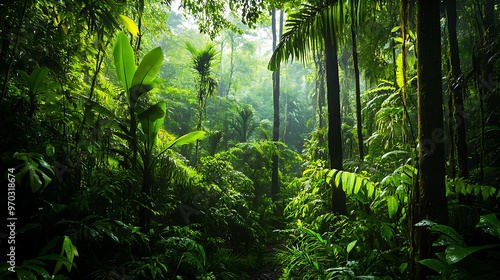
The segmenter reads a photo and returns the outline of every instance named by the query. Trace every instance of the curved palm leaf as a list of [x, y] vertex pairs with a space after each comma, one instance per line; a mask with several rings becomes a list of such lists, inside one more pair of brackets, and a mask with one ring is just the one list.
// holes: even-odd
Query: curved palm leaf
[[[282, 36], [281, 40], [273, 54], [267, 68], [273, 72], [283, 61], [298, 59], [304, 62], [309, 59], [311, 54], [315, 54], [316, 50], [324, 48], [327, 30], [332, 30], [340, 35], [342, 33], [344, 21], [344, 14], [343, 1], [331, 0], [317, 6], [306, 4], [296, 13], [290, 15], [285, 26], [287, 30]], [[331, 36], [334, 38], [338, 36]]]

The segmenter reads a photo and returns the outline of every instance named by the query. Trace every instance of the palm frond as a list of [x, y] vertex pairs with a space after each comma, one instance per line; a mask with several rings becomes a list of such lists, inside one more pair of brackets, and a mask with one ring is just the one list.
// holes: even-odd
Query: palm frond
[[198, 50], [191, 44], [188, 41], [185, 45], [186, 49], [191, 53], [191, 57], [192, 63], [190, 67], [197, 71], [200, 76], [209, 76], [211, 71], [213, 67], [217, 66], [218, 60], [218, 56], [219, 52], [217, 51], [216, 46], [212, 43], [208, 43], [202, 48]]
[[[280, 42], [274, 51], [267, 68], [272, 71], [278, 68], [281, 62], [295, 59], [302, 60], [304, 63], [311, 58], [311, 54], [315, 55], [316, 51], [323, 49], [327, 32], [327, 30], [331, 30], [339, 34], [342, 32], [344, 21], [344, 10], [342, 1], [334, 0], [330, 0], [323, 4], [315, 6], [315, 5], [304, 4], [302, 8], [296, 13], [290, 15], [285, 26], [287, 30], [282, 36]], [[332, 36], [333, 39], [338, 36]]]

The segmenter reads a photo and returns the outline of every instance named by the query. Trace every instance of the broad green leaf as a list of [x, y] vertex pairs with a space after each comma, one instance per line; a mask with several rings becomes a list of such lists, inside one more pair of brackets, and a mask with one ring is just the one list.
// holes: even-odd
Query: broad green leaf
[[[326, 182], [329, 183], [330, 183], [331, 179], [334, 178], [338, 171], [335, 169], [333, 169], [329, 171], [326, 176]], [[305, 175], [305, 172], [304, 173]]]
[[491, 186], [481, 186], [481, 192], [484, 200], [486, 201], [489, 197], [493, 197], [497, 189]]
[[391, 28], [391, 32], [395, 32], [401, 28], [401, 26], [395, 26], [392, 30]]
[[30, 88], [33, 93], [37, 93], [41, 87], [43, 82], [46, 78], [49, 72], [49, 70], [47, 67], [43, 66], [42, 68], [35, 68], [30, 76], [30, 80], [31, 84]]
[[108, 161], [109, 165], [113, 168], [118, 168], [119, 164], [119, 161], [114, 158], [113, 157], [109, 155], [108, 157]]
[[[54, 174], [52, 167], [44, 160], [42, 155], [34, 153], [20, 153], [16, 152], [12, 157], [24, 161], [24, 164], [19, 165], [18, 167], [20, 170], [18, 174], [17, 173], [17, 178], [22, 182], [23, 177], [27, 174], [29, 178], [31, 188], [33, 192], [37, 192], [42, 186], [47, 186], [52, 180], [46, 173], [39, 168], [39, 166], [43, 167], [50, 172]], [[41, 180], [40, 175], [42, 178]]]
[[392, 176], [394, 175], [388, 175], [382, 179], [381, 184], [386, 185], [390, 185], [392, 181]]
[[500, 222], [497, 217], [495, 213], [491, 213], [491, 214], [484, 215], [480, 217], [480, 220], [476, 227], [482, 227], [485, 232], [494, 236], [500, 237]]
[[481, 191], [481, 186], [477, 184], [475, 184], [473, 185], [474, 195], [477, 196], [478, 196]]
[[55, 174], [53, 170], [52, 171], [52, 166], [44, 160], [42, 156], [40, 154], [40, 156], [36, 158], [36, 159], [41, 166], [45, 168], [53, 174]]
[[465, 247], [454, 245], [450, 246], [445, 250], [446, 256], [446, 260], [448, 264], [452, 264], [456, 263], [460, 261], [469, 255], [473, 253], [481, 250], [500, 246], [500, 244], [488, 244], [488, 245], [472, 247]]
[[365, 179], [361, 178], [357, 178], [356, 181], [354, 189], [354, 193], [357, 194], [361, 188], [362, 185]]
[[401, 88], [404, 86], [403, 68], [403, 61], [402, 63], [403, 55], [401, 54], [400, 53], [397, 59], [397, 64], [396, 79], [398, 87]]
[[347, 172], [341, 171], [341, 182], [342, 188], [346, 193], [351, 194], [352, 194], [352, 186], [348, 183], [349, 175]]
[[409, 29], [408, 28], [408, 32], [410, 36], [412, 39], [416, 39], [416, 37], [414, 33]]
[[163, 79], [159, 78], [155, 78], [151, 83], [142, 85], [138, 85], [131, 87], [129, 91], [131, 95], [131, 103], [135, 103], [139, 97], [143, 94], [148, 92], [156, 87], [160, 84], [164, 83], [166, 81]]
[[139, 35], [139, 31], [138, 27], [132, 19], [124, 15], [119, 15], [119, 19], [122, 23], [127, 29], [130, 33], [136, 37]]
[[400, 37], [393, 37], [393, 38], [396, 42], [403, 43], [403, 39]]
[[421, 260], [418, 262], [428, 267], [437, 272], [441, 275], [446, 275], [450, 273], [452, 268], [447, 264], [444, 263], [439, 260], [435, 259], [423, 259], [425, 260]]
[[467, 194], [472, 194], [473, 188], [474, 190], [474, 185], [470, 184], [467, 184], [466, 191], [467, 189]]
[[[164, 58], [161, 48], [157, 47], [146, 54], [142, 60], [133, 77], [131, 87], [139, 87], [143, 86], [152, 85], [152, 84], [159, 72]], [[136, 92], [142, 92], [139, 88]], [[138, 95], [136, 99], [139, 97]]]
[[342, 182], [344, 191], [349, 195], [353, 193], [353, 189], [354, 187], [352, 183], [352, 174], [347, 172], [342, 172]]
[[412, 185], [413, 183], [413, 182], [412, 178], [407, 175], [406, 173], [402, 173], [401, 175], [401, 179], [404, 183], [408, 185]]
[[340, 185], [342, 177], [343, 172], [341, 171], [337, 172], [337, 173], [335, 177], [335, 186], [333, 187], [338, 187]]
[[29, 88], [31, 88], [31, 84], [30, 77], [26, 72], [22, 70], [20, 70], [16, 71], [20, 74], [24, 84], [26, 86]]
[[136, 69], [134, 54], [126, 35], [122, 31], [117, 35], [113, 49], [113, 55], [115, 68], [117, 72], [117, 75], [124, 89], [128, 92], [131, 86], [133, 77]]
[[368, 198], [369, 196], [370, 198], [373, 194], [375, 189], [375, 184], [372, 182], [368, 181], [366, 185], [367, 191]]
[[166, 102], [162, 101], [152, 106], [145, 111], [139, 114], [138, 115], [144, 134], [144, 141], [146, 145], [146, 152], [151, 153], [154, 146], [156, 142], [156, 137], [164, 121], [164, 117], [166, 113]]
[[31, 169], [30, 168], [29, 173], [30, 185], [32, 189], [32, 192], [36, 192], [41, 188], [42, 184], [42, 182], [39, 176], [39, 175], [34, 171], [38, 169], [37, 168]]
[[397, 199], [393, 196], [390, 196], [390, 195], [386, 197], [387, 202], [388, 206], [388, 213], [390, 218], [391, 218], [396, 214], [399, 207]]
[[190, 133], [189, 133], [178, 138], [168, 143], [167, 144], [160, 154], [164, 153], [167, 150], [173, 146], [179, 146], [187, 144], [193, 143], [197, 140], [202, 138], [205, 134], [205, 132], [201, 131], [195, 131]]
[[[69, 236], [64, 236], [63, 247], [64, 250], [66, 254], [66, 256], [70, 263], [73, 264], [74, 258], [75, 256], [79, 256], [76, 246], [73, 245], [71, 240]], [[71, 271], [71, 266], [66, 265], [67, 268], [70, 273]]]
[[408, 152], [407, 151], [399, 150], [394, 150], [386, 153], [381, 157], [382, 159], [385, 158], [390, 155], [397, 154], [408, 154]]
[[416, 175], [418, 170], [414, 167], [410, 165], [406, 164], [403, 168], [403, 172], [408, 176], [411, 178], [412, 178]]
[[350, 242], [347, 247], [346, 250], [348, 255], [350, 252], [355, 246], [357, 242], [357, 240], [353, 240], [355, 241]]
[[442, 235], [438, 237], [436, 241], [431, 245], [434, 246], [447, 246], [460, 244], [462, 243], [458, 242], [452, 238], [444, 234], [442, 234]]
[[[33, 70], [31, 74], [29, 75], [25, 72], [21, 70], [18, 70], [18, 73], [21, 75], [24, 85], [28, 87], [31, 93], [37, 94], [42, 89], [43, 83], [45, 80], [49, 72], [49, 70], [46, 66], [40, 67], [42, 68], [37, 67]], [[46, 91], [49, 88], [45, 88]]]
[[436, 244], [437, 247], [441, 244], [453, 244], [458, 245], [464, 247], [466, 246], [461, 235], [456, 232], [453, 228], [448, 226], [439, 224], [429, 220], [424, 220], [414, 225], [417, 226], [424, 226], [429, 228], [430, 230], [435, 231], [442, 233], [442, 235], [438, 240], [440, 244]]

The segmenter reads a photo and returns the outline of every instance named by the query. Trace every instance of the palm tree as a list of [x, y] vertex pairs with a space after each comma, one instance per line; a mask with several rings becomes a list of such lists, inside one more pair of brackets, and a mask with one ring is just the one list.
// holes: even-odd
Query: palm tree
[[252, 133], [255, 129], [257, 127], [253, 119], [254, 113], [251, 107], [247, 107], [242, 109], [238, 112], [239, 117], [238, 119], [237, 117], [235, 122], [231, 124], [233, 128], [237, 133], [239, 137], [239, 141], [242, 143], [246, 143], [248, 138]]
[[[214, 69], [217, 65], [219, 51], [216, 50], [215, 45], [211, 43], [207, 43], [204, 48], [198, 50], [192, 45], [186, 42], [186, 48], [191, 54], [191, 68], [197, 72], [198, 76], [196, 83], [198, 99], [198, 117], [197, 130], [200, 131], [202, 127], [203, 114], [205, 113], [206, 103], [207, 97], [215, 95], [217, 84], [215, 77]], [[197, 140], [195, 151], [195, 160], [194, 165], [196, 165], [198, 158], [198, 153], [199, 141]]]
[[[328, 119], [328, 123], [329, 127], [328, 132], [329, 156], [331, 168], [342, 170], [342, 147], [341, 128], [340, 105], [340, 90], [338, 66], [337, 51], [337, 37], [343, 29], [343, 3], [336, 0], [330, 0], [320, 4], [305, 4], [297, 13], [290, 15], [286, 25], [288, 30], [283, 35], [280, 42], [273, 54], [268, 66], [269, 70], [273, 71], [278, 68], [281, 62], [291, 59], [298, 59], [304, 62], [311, 59], [311, 54], [313, 58], [318, 50], [325, 50], [327, 82], [327, 102], [329, 110]], [[332, 187], [332, 211], [339, 214], [346, 215], [347, 213], [345, 193], [340, 185]]]

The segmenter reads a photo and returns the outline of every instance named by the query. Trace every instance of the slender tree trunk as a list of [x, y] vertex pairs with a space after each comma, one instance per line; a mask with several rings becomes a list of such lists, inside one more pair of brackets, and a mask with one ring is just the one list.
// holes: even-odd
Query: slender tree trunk
[[[390, 42], [390, 47], [392, 51], [393, 65], [393, 70], [392, 68], [393, 73], [393, 77], [394, 77], [393, 81], [395, 86], [397, 86], [397, 60], [395, 48], [394, 49], [395, 43], [393, 39], [391, 39]], [[389, 0], [389, 4], [390, 20], [390, 28], [393, 28], [395, 23], [394, 22], [394, 16], [392, 12], [393, 8], [392, 9], [393, 1], [391, 0]]]
[[232, 80], [234, 72], [234, 34], [230, 34], [231, 46], [230, 66], [230, 73], [227, 90], [225, 95], [226, 97], [229, 96], [230, 88], [231, 88]]
[[354, 1], [351, 11], [353, 20], [352, 21], [351, 26], [352, 44], [353, 60], [355, 76], [356, 103], [357, 132], [358, 144], [358, 150], [360, 159], [363, 160], [364, 158], [363, 144], [362, 127], [361, 109], [360, 90], [360, 81], [358, 61], [357, 44], [356, 40], [357, 28], [357, 21], [355, 18], [357, 7], [357, 1]]
[[406, 76], [408, 64], [407, 62], [408, 58], [408, 47], [406, 43], [407, 41], [407, 34], [409, 10], [409, 4], [408, 0], [401, 0], [401, 31], [403, 41], [402, 46], [402, 74], [403, 78], [402, 95], [402, 100], [405, 112], [403, 113], [402, 124], [402, 128], [403, 136], [402, 134], [403, 145], [407, 143], [407, 118], [406, 114], [407, 110], [407, 88], [406, 86], [407, 82], [407, 78]]
[[220, 57], [219, 70], [219, 80], [218, 87], [217, 91], [220, 97], [224, 97], [224, 93], [222, 92], [223, 76], [222, 77], [223, 70], [222, 59], [224, 47], [224, 40], [222, 40], [220, 44], [220, 49], [221, 49], [220, 53]]
[[151, 189], [153, 182], [153, 176], [151, 168], [149, 167], [150, 163], [147, 161], [152, 159], [147, 157], [145, 163], [144, 161], [145, 166], [143, 170], [142, 194], [144, 197], [143, 203], [146, 205], [142, 206], [141, 204], [139, 211], [139, 216], [141, 220], [140, 223], [144, 230], [149, 226], [151, 218], [150, 211], [146, 206], [151, 204]]
[[[445, 183], [444, 142], [441, 78], [440, 24], [440, 12], [439, 1], [431, 0], [418, 0], [417, 5], [417, 21], [418, 79], [418, 115], [419, 123], [418, 127], [419, 149], [419, 179], [418, 190], [415, 190], [418, 205], [417, 216], [413, 220], [417, 222], [423, 219], [429, 219], [438, 223], [447, 224], [447, 207]], [[417, 260], [435, 257], [431, 251], [432, 240], [429, 229], [420, 227], [415, 230], [416, 238], [416, 247]], [[416, 269], [416, 279], [424, 279], [432, 273], [428, 268], [417, 262]]]
[[[449, 118], [448, 124], [449, 144], [450, 145], [449, 150], [450, 177], [455, 179], [456, 173], [456, 168], [455, 149], [456, 151], [455, 144], [455, 138], [454, 131], [455, 123], [453, 113], [453, 99], [451, 95], [449, 95], [448, 100], [448, 120]], [[451, 93], [451, 90], [448, 91]]]
[[[273, 142], [279, 142], [279, 127], [280, 125], [279, 116], [280, 78], [280, 67], [279, 65], [273, 73], [273, 107], [274, 111], [273, 134]], [[279, 160], [277, 150], [272, 156], [272, 179], [271, 194], [274, 199], [279, 192], [279, 177], [278, 162]], [[276, 10], [274, 7], [272, 10], [272, 23], [273, 45], [273, 50], [277, 49], [276, 48], [277, 42], [276, 17]]]
[[[337, 53], [337, 44], [335, 31], [328, 25], [325, 36], [326, 67], [327, 81], [328, 122], [328, 137], [329, 157], [331, 168], [339, 170], [343, 170], [342, 161], [342, 153], [341, 120], [340, 86]], [[343, 215], [347, 215], [346, 198], [345, 192], [343, 190], [341, 184], [337, 186], [332, 186], [332, 212]]]
[[485, 127], [487, 123], [486, 113], [493, 110], [492, 106], [496, 107], [498, 103], [490, 102], [496, 100], [487, 97], [491, 94], [493, 80], [494, 62], [492, 51], [490, 45], [492, 45], [498, 34], [494, 24], [495, 12], [495, 5], [499, 0], [486, 0], [483, 6], [484, 22], [483, 21], [484, 30], [482, 38], [480, 58], [478, 67], [479, 71], [479, 100], [480, 106], [481, 138], [480, 179], [481, 185], [484, 181], [484, 165], [485, 155], [489, 155], [485, 141]]
[[463, 112], [464, 108], [463, 99], [463, 89], [460, 77], [462, 75], [460, 65], [459, 51], [456, 30], [456, 23], [457, 19], [456, 10], [456, 0], [447, 0], [447, 20], [450, 63], [451, 71], [450, 92], [453, 104], [454, 130], [454, 138], [456, 142], [458, 169], [458, 176], [466, 179], [468, 178], [467, 149], [465, 125], [465, 121]]
[[315, 63], [316, 61], [317, 75], [316, 87], [317, 93], [317, 100], [318, 124], [318, 128], [323, 128], [324, 126], [323, 113], [323, 108], [325, 104], [325, 73], [324, 58], [324, 54], [323, 52], [319, 52], [316, 58]]

